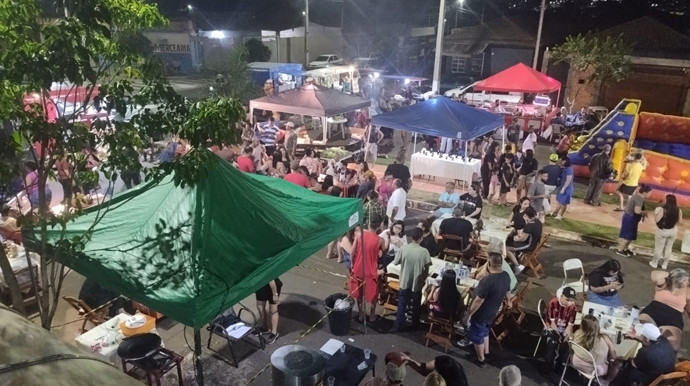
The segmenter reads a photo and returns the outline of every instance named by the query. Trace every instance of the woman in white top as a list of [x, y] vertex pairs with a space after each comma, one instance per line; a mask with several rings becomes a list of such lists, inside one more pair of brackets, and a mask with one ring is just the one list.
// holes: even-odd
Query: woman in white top
[[572, 366], [583, 373], [591, 373], [595, 367], [600, 381], [601, 386], [607, 386], [616, 376], [621, 366], [616, 360], [615, 346], [608, 336], [600, 333], [600, 328], [598, 319], [592, 315], [583, 315], [581, 323], [581, 327], [573, 336], [573, 342], [581, 346], [592, 354], [595, 363], [591, 363], [592, 358], [587, 355], [581, 356], [579, 352], [575, 349], [572, 359]]
[[667, 194], [665, 204], [656, 208], [654, 212], [655, 214], [655, 222], [657, 226], [655, 237], [655, 248], [653, 260], [649, 263], [653, 268], [657, 268], [661, 259], [661, 269], [666, 270], [672, 253], [672, 246], [677, 238], [678, 230], [677, 224], [682, 220], [682, 212], [678, 207], [675, 195]]
[[404, 234], [404, 222], [399, 220], [394, 222], [390, 228], [383, 231], [378, 236], [385, 241], [387, 246], [387, 253], [381, 258], [381, 264], [384, 269], [393, 261], [397, 252], [402, 246], [407, 244], [407, 240]]

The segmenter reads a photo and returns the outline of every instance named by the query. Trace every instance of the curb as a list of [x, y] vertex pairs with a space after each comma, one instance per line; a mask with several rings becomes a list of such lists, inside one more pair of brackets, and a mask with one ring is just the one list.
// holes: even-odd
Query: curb
[[[609, 240], [591, 236], [583, 235], [577, 233], [546, 226], [544, 230], [552, 235], [552, 236], [562, 240], [579, 242], [589, 244], [595, 247], [612, 250], [617, 245], [617, 241]], [[407, 207], [424, 211], [433, 211], [436, 205], [425, 202], [413, 200], [407, 200]], [[654, 254], [654, 249], [631, 244], [631, 248], [638, 257], [644, 257], [651, 260]], [[690, 264], [690, 255], [680, 252], [673, 251], [670, 261], [678, 263]]]

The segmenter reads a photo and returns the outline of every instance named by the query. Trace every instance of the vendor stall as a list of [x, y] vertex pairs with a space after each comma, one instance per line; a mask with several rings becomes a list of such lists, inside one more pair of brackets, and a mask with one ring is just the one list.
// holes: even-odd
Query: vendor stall
[[248, 65], [252, 80], [260, 87], [266, 89], [266, 83], [270, 81], [270, 86], [275, 94], [302, 86], [303, 80], [303, 68], [302, 64], [296, 63], [283, 63], [261, 62], [255, 62]]
[[352, 96], [343, 92], [313, 84], [308, 84], [302, 87], [277, 94], [274, 96], [268, 96], [250, 101], [250, 116], [253, 116], [253, 110], [256, 109], [268, 110], [276, 112], [297, 114], [318, 117], [321, 121], [321, 125], [323, 129], [323, 142], [325, 143], [330, 136], [328, 129], [329, 125], [327, 121], [328, 117], [332, 117], [350, 112], [363, 108], [370, 108], [371, 102], [356, 96]]
[[[504, 115], [506, 124], [517, 123], [522, 130], [526, 131], [531, 127], [538, 131], [545, 129], [548, 124], [546, 117], [548, 113], [547, 109], [558, 101], [560, 95], [561, 83], [554, 79], [522, 63], [520, 63], [497, 74], [478, 82], [473, 87], [475, 91], [496, 92], [517, 92], [536, 95], [528, 104], [524, 100], [516, 104], [501, 104], [500, 108], [493, 110]], [[553, 104], [548, 94], [558, 92], [556, 99]], [[495, 99], [501, 99], [499, 94]], [[493, 100], [491, 96], [490, 100], [493, 105]]]
[[[372, 117], [372, 124], [397, 129], [434, 136], [461, 140], [465, 141], [473, 139], [497, 129], [503, 125], [503, 120], [500, 115], [488, 112], [445, 98], [433, 98], [433, 99]], [[468, 159], [466, 146], [464, 156], [446, 157], [438, 154], [420, 153], [413, 154], [410, 168], [413, 175], [421, 174], [448, 178], [471, 182], [475, 173], [479, 174], [480, 161]]]

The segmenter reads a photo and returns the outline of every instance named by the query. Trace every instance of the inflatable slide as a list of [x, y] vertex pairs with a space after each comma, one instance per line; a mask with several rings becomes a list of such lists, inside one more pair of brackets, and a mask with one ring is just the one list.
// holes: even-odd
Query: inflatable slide
[[[653, 190], [650, 199], [656, 201], [663, 201], [665, 195], [671, 193], [677, 196], [679, 205], [690, 206], [690, 118], [640, 112], [641, 100], [625, 100], [620, 102], [589, 134], [579, 137], [568, 153], [577, 176], [589, 176], [588, 164], [591, 157], [600, 151], [604, 144], [612, 145], [612, 160], [614, 168], [620, 177], [625, 167], [624, 159], [632, 152], [643, 150], [647, 165], [639, 182], [652, 186]], [[618, 184], [617, 179], [606, 184], [603, 192], [614, 192]]]

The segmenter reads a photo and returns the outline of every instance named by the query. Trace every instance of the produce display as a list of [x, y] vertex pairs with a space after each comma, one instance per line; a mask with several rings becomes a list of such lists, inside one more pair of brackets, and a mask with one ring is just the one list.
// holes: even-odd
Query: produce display
[[341, 159], [343, 158], [350, 155], [350, 152], [344, 149], [337, 147], [333, 147], [325, 149], [321, 153], [321, 158], [324, 159], [335, 159], [338, 155]]

